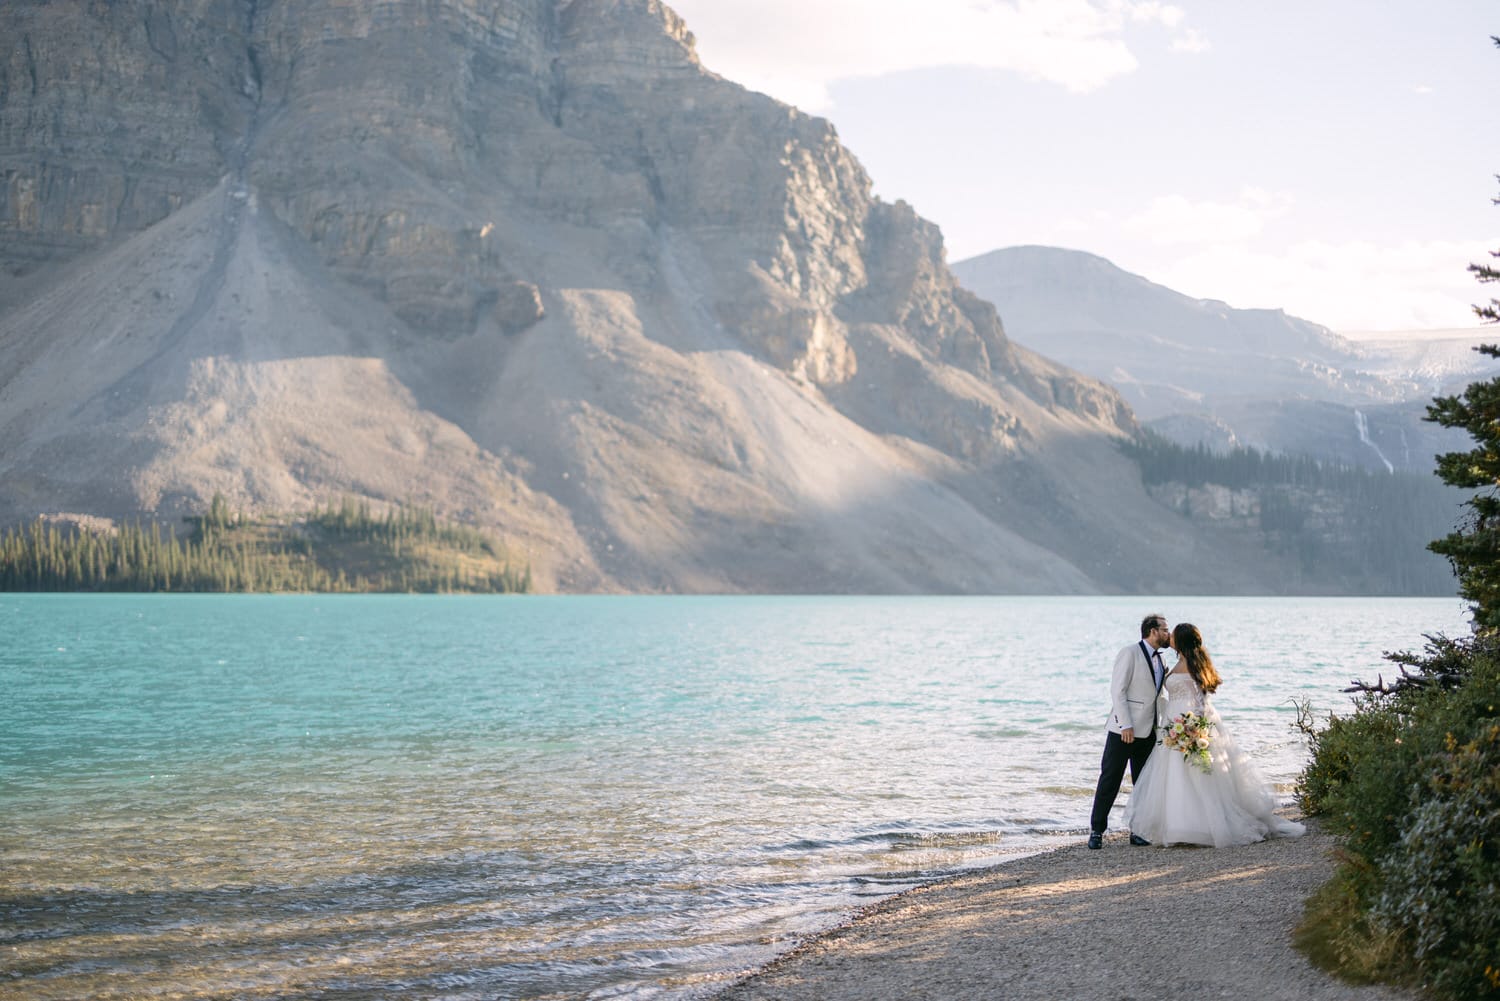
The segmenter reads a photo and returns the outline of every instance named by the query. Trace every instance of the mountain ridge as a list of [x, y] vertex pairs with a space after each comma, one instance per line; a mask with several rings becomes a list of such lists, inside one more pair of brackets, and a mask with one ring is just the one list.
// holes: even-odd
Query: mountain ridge
[[0, 67], [0, 266], [9, 276], [0, 297], [0, 520], [23, 521], [42, 511], [167, 518], [200, 512], [215, 493], [245, 511], [302, 509], [344, 496], [420, 506], [496, 532], [533, 570], [539, 591], [1275, 592], [1291, 578], [1286, 560], [1182, 519], [1153, 500], [1117, 444], [1135, 434], [1136, 418], [1114, 390], [1011, 341], [992, 304], [962, 288], [946, 264], [940, 231], [902, 202], [883, 203], [831, 124], [747, 91], [701, 67], [685, 23], [657, 0], [395, 0], [371, 7], [316, 0], [295, 7], [236, 0], [0, 7], [0, 31], [23, 41]]
[[1454, 391], [1496, 366], [1433, 344], [1353, 340], [1282, 310], [1238, 309], [1216, 299], [1195, 299], [1128, 272], [1092, 253], [1062, 248], [1023, 246], [1001, 249], [955, 263], [952, 270], [966, 286], [997, 304], [1013, 338], [1117, 387], [1146, 424], [1175, 441], [1223, 449], [1238, 445], [1295, 455], [1302, 454], [1373, 468], [1431, 472], [1434, 454], [1458, 446], [1455, 436], [1423, 421], [1431, 396]]

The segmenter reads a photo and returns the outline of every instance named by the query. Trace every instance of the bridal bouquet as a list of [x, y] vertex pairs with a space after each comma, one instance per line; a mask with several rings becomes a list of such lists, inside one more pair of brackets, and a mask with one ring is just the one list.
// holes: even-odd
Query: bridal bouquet
[[1182, 753], [1188, 762], [1206, 773], [1211, 771], [1211, 760], [1209, 750], [1214, 723], [1199, 713], [1187, 712], [1179, 715], [1166, 727], [1163, 737], [1164, 746]]

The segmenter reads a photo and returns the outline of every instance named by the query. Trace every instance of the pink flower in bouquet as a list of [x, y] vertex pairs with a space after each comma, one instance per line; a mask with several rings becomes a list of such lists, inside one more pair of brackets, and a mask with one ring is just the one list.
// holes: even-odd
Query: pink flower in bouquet
[[1211, 771], [1212, 763], [1210, 754], [1212, 722], [1200, 713], [1189, 712], [1178, 715], [1165, 729], [1161, 740], [1164, 745], [1183, 754], [1188, 762], [1206, 773]]

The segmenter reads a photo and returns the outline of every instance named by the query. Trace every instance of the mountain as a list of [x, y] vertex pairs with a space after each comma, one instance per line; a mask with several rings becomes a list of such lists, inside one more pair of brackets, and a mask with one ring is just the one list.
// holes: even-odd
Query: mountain
[[902, 203], [884, 203], [829, 124], [721, 79], [701, 66], [685, 23], [657, 0], [305, 0], [121, 0], [0, 5], [0, 34], [10, 39], [0, 73], [0, 523], [50, 514], [171, 519], [203, 512], [215, 493], [243, 512], [298, 511], [346, 497], [418, 506], [498, 533], [544, 591], [1244, 592], [1346, 588], [1156, 503], [1119, 445], [1136, 432], [1135, 418], [1115, 390], [1013, 343], [990, 304], [960, 287], [945, 264], [940, 232]]
[[[1352, 358], [1353, 345], [1325, 328], [1274, 310], [1237, 310], [1215, 300], [1194, 299], [1124, 271], [1102, 257], [1079, 251], [1035, 245], [998, 250], [953, 264], [954, 273], [965, 287], [998, 305], [1012, 337], [1082, 371], [1103, 369], [1143, 419], [1177, 412], [1204, 397], [1278, 395], [1319, 382], [1335, 393], [1352, 391], [1340, 384], [1336, 367]], [[1257, 363], [1247, 372], [1239, 372], [1234, 363], [1253, 358]]]
[[1097, 255], [1060, 248], [1025, 246], [997, 250], [952, 265], [962, 285], [996, 305], [1012, 339], [1117, 387], [1136, 413], [1156, 430], [1179, 442], [1222, 448], [1237, 444], [1382, 468], [1430, 472], [1434, 453], [1461, 446], [1461, 437], [1421, 421], [1434, 394], [1453, 391], [1496, 367], [1466, 349], [1476, 342], [1455, 335], [1438, 343], [1396, 338], [1356, 342], [1280, 310], [1236, 309], [1216, 300], [1191, 298], [1125, 271]]

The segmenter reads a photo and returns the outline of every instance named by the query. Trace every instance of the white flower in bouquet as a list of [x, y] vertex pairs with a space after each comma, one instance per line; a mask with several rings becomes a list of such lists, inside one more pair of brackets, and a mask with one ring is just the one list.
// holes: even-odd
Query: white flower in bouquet
[[1181, 753], [1193, 765], [1206, 773], [1211, 771], [1212, 763], [1210, 751], [1213, 722], [1200, 713], [1188, 712], [1177, 716], [1165, 729], [1162, 742], [1165, 746]]

